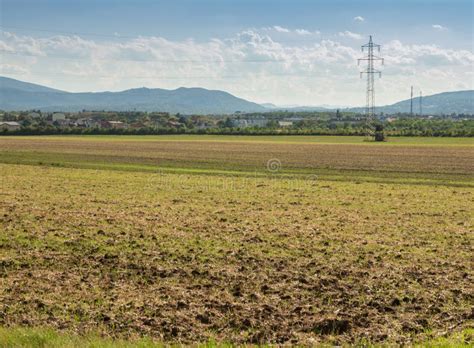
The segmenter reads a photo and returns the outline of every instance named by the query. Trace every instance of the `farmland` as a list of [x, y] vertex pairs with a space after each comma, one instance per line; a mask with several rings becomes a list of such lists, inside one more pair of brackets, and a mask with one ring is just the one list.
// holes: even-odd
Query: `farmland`
[[0, 324], [6, 331], [40, 327], [74, 335], [93, 334], [131, 341], [144, 336], [159, 342], [289, 343], [293, 344], [406, 343], [426, 342], [462, 334], [464, 344], [471, 342], [474, 317], [472, 208], [474, 201], [474, 145], [471, 138], [394, 138], [383, 144], [365, 143], [359, 137], [103, 136], [54, 136], [50, 137], [0, 137]]

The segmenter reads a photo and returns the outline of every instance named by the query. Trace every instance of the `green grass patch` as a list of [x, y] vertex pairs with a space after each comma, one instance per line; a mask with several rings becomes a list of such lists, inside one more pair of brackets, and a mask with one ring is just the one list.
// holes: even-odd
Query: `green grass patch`
[[177, 160], [160, 161], [159, 165], [147, 164], [145, 160], [137, 163], [120, 156], [115, 157], [98, 155], [49, 153], [22, 151], [17, 152], [0, 152], [0, 163], [11, 164], [48, 166], [53, 167], [139, 172], [154, 174], [164, 173], [233, 176], [279, 179], [294, 178], [304, 180], [308, 179], [313, 180], [318, 179], [332, 181], [338, 181], [388, 183], [455, 186], [464, 187], [474, 187], [471, 175], [465, 174], [430, 173], [403, 171], [342, 169], [320, 168], [287, 168], [275, 173], [269, 172], [265, 166], [257, 166], [229, 163], [214, 163], [182, 161]]
[[202, 141], [225, 142], [242, 142], [257, 143], [261, 142], [270, 143], [298, 143], [302, 144], [306, 143], [323, 144], [355, 144], [368, 146], [375, 145], [381, 145], [385, 146], [394, 145], [413, 145], [470, 146], [474, 146], [474, 138], [464, 137], [458, 137], [454, 138], [446, 137], [390, 137], [384, 142], [366, 142], [364, 136], [273, 136], [219, 135], [117, 135], [63, 135], [59, 136], [11, 136], [7, 138], [16, 139], [35, 139], [64, 140], [64, 139], [88, 141], [92, 140], [97, 141], [139, 141], [143, 142], [162, 141], [189, 141], [198, 142]]
[[50, 329], [34, 328], [0, 328], [0, 347], [5, 348], [152, 348], [163, 347], [166, 345], [144, 338], [130, 341], [122, 340], [116, 340], [109, 338], [102, 338], [96, 335], [87, 335], [83, 336], [61, 333]]
[[[95, 334], [83, 335], [60, 333], [51, 329], [39, 328], [8, 328], [0, 327], [0, 347], [5, 348], [150, 348], [173, 347], [180, 347], [181, 345], [177, 343], [173, 344], [169, 343], [165, 344], [149, 338], [140, 338], [128, 340], [107, 338], [101, 337]], [[460, 332], [457, 332], [447, 337], [441, 337], [420, 342], [416, 342], [413, 346], [419, 348], [423, 347], [442, 348], [473, 347], [474, 339], [474, 329], [467, 329]], [[203, 348], [226, 347], [234, 347], [230, 344], [222, 343], [211, 341], [206, 343], [196, 343], [191, 346], [196, 347]], [[355, 343], [354, 346], [373, 347], [383, 347], [390, 346], [390, 341], [383, 344], [375, 344], [365, 341], [363, 342]], [[332, 347], [330, 343], [319, 343], [318, 347]], [[267, 345], [254, 345], [252, 346], [267, 347]]]

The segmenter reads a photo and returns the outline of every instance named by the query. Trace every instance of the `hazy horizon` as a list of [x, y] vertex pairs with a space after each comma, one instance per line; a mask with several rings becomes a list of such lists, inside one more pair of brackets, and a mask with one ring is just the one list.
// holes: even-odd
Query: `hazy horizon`
[[[334, 109], [341, 108], [339, 109], [350, 108], [365, 108], [365, 105], [353, 105], [335, 104], [337, 105], [329, 104], [316, 104], [312, 105], [304, 104], [282, 104], [268, 103], [264, 102], [262, 103], [258, 103], [250, 99], [244, 99], [237, 95], [234, 95], [235, 97], [243, 99], [249, 102], [253, 102], [265, 107], [269, 110], [273, 107], [280, 109], [283, 108], [302, 108], [307, 107]], [[113, 92], [123, 92], [129, 90], [145, 88], [146, 89], [162, 89], [172, 91], [177, 90], [181, 88], [186, 88], [191, 89], [196, 88], [203, 89], [203, 87], [196, 86], [171, 88], [170, 89], [155, 87], [157, 88], [151, 88], [146, 86], [132, 87], [124, 90], [114, 91], [107, 90], [97, 91], [92, 92], [87, 90], [75, 92], [59, 89], [52, 85], [39, 85], [41, 86], [59, 90], [63, 92], [76, 93], [90, 93]], [[441, 92], [439, 93], [461, 92], [474, 91], [472, 90], [459, 90], [457, 91]], [[205, 89], [210, 91], [227, 92], [229, 91], [221, 90], [215, 90]], [[27, 83], [32, 83], [32, 82], [15, 79], [14, 80]], [[396, 101], [395, 103], [403, 101], [410, 98], [406, 98]], [[0, 76], [0, 78], [10, 78], [12, 77]], [[424, 95], [424, 97], [428, 97], [432, 95]], [[381, 106], [388, 106], [389, 104], [384, 105], [378, 105]], [[414, 96], [414, 99], [418, 98], [418, 96]]]

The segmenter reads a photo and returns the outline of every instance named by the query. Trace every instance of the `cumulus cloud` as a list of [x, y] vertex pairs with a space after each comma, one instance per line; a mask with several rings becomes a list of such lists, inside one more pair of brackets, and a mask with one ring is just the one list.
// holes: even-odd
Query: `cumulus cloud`
[[359, 22], [364, 22], [365, 20], [365, 18], [361, 16], [357, 16], [353, 18], [354, 21]]
[[418, 45], [405, 45], [398, 40], [393, 40], [386, 44], [385, 48], [387, 52], [387, 60], [391, 60], [394, 64], [409, 64], [420, 67], [420, 65], [427, 66], [454, 66], [459, 68], [472, 66], [474, 63], [474, 53], [466, 50], [461, 50], [445, 49], [438, 46], [430, 44]]
[[349, 31], [343, 31], [345, 32], [340, 32], [337, 34], [341, 37], [348, 38], [352, 39], [359, 40], [363, 39], [363, 36], [357, 33], [356, 33]]
[[[296, 45], [278, 41], [276, 32], [252, 29], [243, 31], [225, 39], [213, 39], [203, 42], [191, 40], [178, 41], [157, 37], [126, 38], [96, 41], [75, 36], [55, 36], [38, 38], [10, 33], [0, 32], [0, 47], [2, 54], [0, 74], [39, 83], [51, 80], [48, 85], [69, 91], [120, 90], [141, 86], [167, 88], [199, 86], [211, 89], [220, 89], [257, 102], [274, 102], [282, 104], [337, 104], [343, 96], [348, 104], [358, 105], [363, 104], [364, 81], [359, 79], [357, 60], [361, 55], [359, 44], [343, 44], [335, 40], [320, 39], [298, 40]], [[382, 93], [376, 97], [380, 103], [388, 103], [404, 97], [399, 93], [416, 78], [417, 85], [424, 86], [425, 93], [448, 90], [456, 87], [459, 81], [466, 81], [466, 73], [474, 63], [474, 53], [466, 50], [447, 49], [432, 44], [418, 45], [407, 45], [397, 39], [383, 45], [380, 55], [386, 58], [385, 75], [379, 83]]]
[[299, 35], [311, 35], [311, 32], [307, 30], [303, 29], [296, 29], [295, 32]]
[[[305, 29], [301, 28], [295, 29], [294, 30], [276, 25], [277, 26], [267, 27], [262, 28], [260, 29], [266, 32], [274, 32], [282, 34], [295, 34], [300, 36], [319, 35], [320, 35], [320, 31], [316, 30], [317, 31], [312, 31]], [[259, 30], [254, 30], [257, 31]]]
[[278, 32], [285, 33], [289, 33], [290, 31], [289, 29], [276, 25], [277, 26], [273, 26], [273, 29], [277, 31]]
[[448, 30], [448, 28], [443, 26], [439, 24], [434, 24], [433, 23], [432, 28], [438, 31], [444, 31]]

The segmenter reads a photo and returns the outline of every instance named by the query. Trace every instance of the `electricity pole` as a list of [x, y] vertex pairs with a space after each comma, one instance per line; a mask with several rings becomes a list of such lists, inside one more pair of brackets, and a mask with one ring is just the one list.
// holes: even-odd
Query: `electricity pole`
[[375, 127], [374, 123], [375, 119], [375, 98], [374, 79], [374, 75], [377, 74], [381, 77], [381, 71], [376, 70], [374, 67], [374, 61], [381, 61], [383, 66], [384, 59], [374, 55], [374, 47], [379, 53], [381, 46], [373, 43], [371, 35], [369, 41], [369, 42], [361, 47], [363, 52], [367, 49], [367, 56], [366, 56], [357, 60], [359, 65], [361, 61], [367, 61], [367, 69], [359, 73], [362, 79], [363, 74], [367, 75], [366, 101], [365, 122], [365, 132], [367, 140], [369, 140], [373, 138], [375, 134]]
[[411, 86], [411, 90], [410, 105], [410, 115], [412, 118], [413, 114], [413, 86]]

